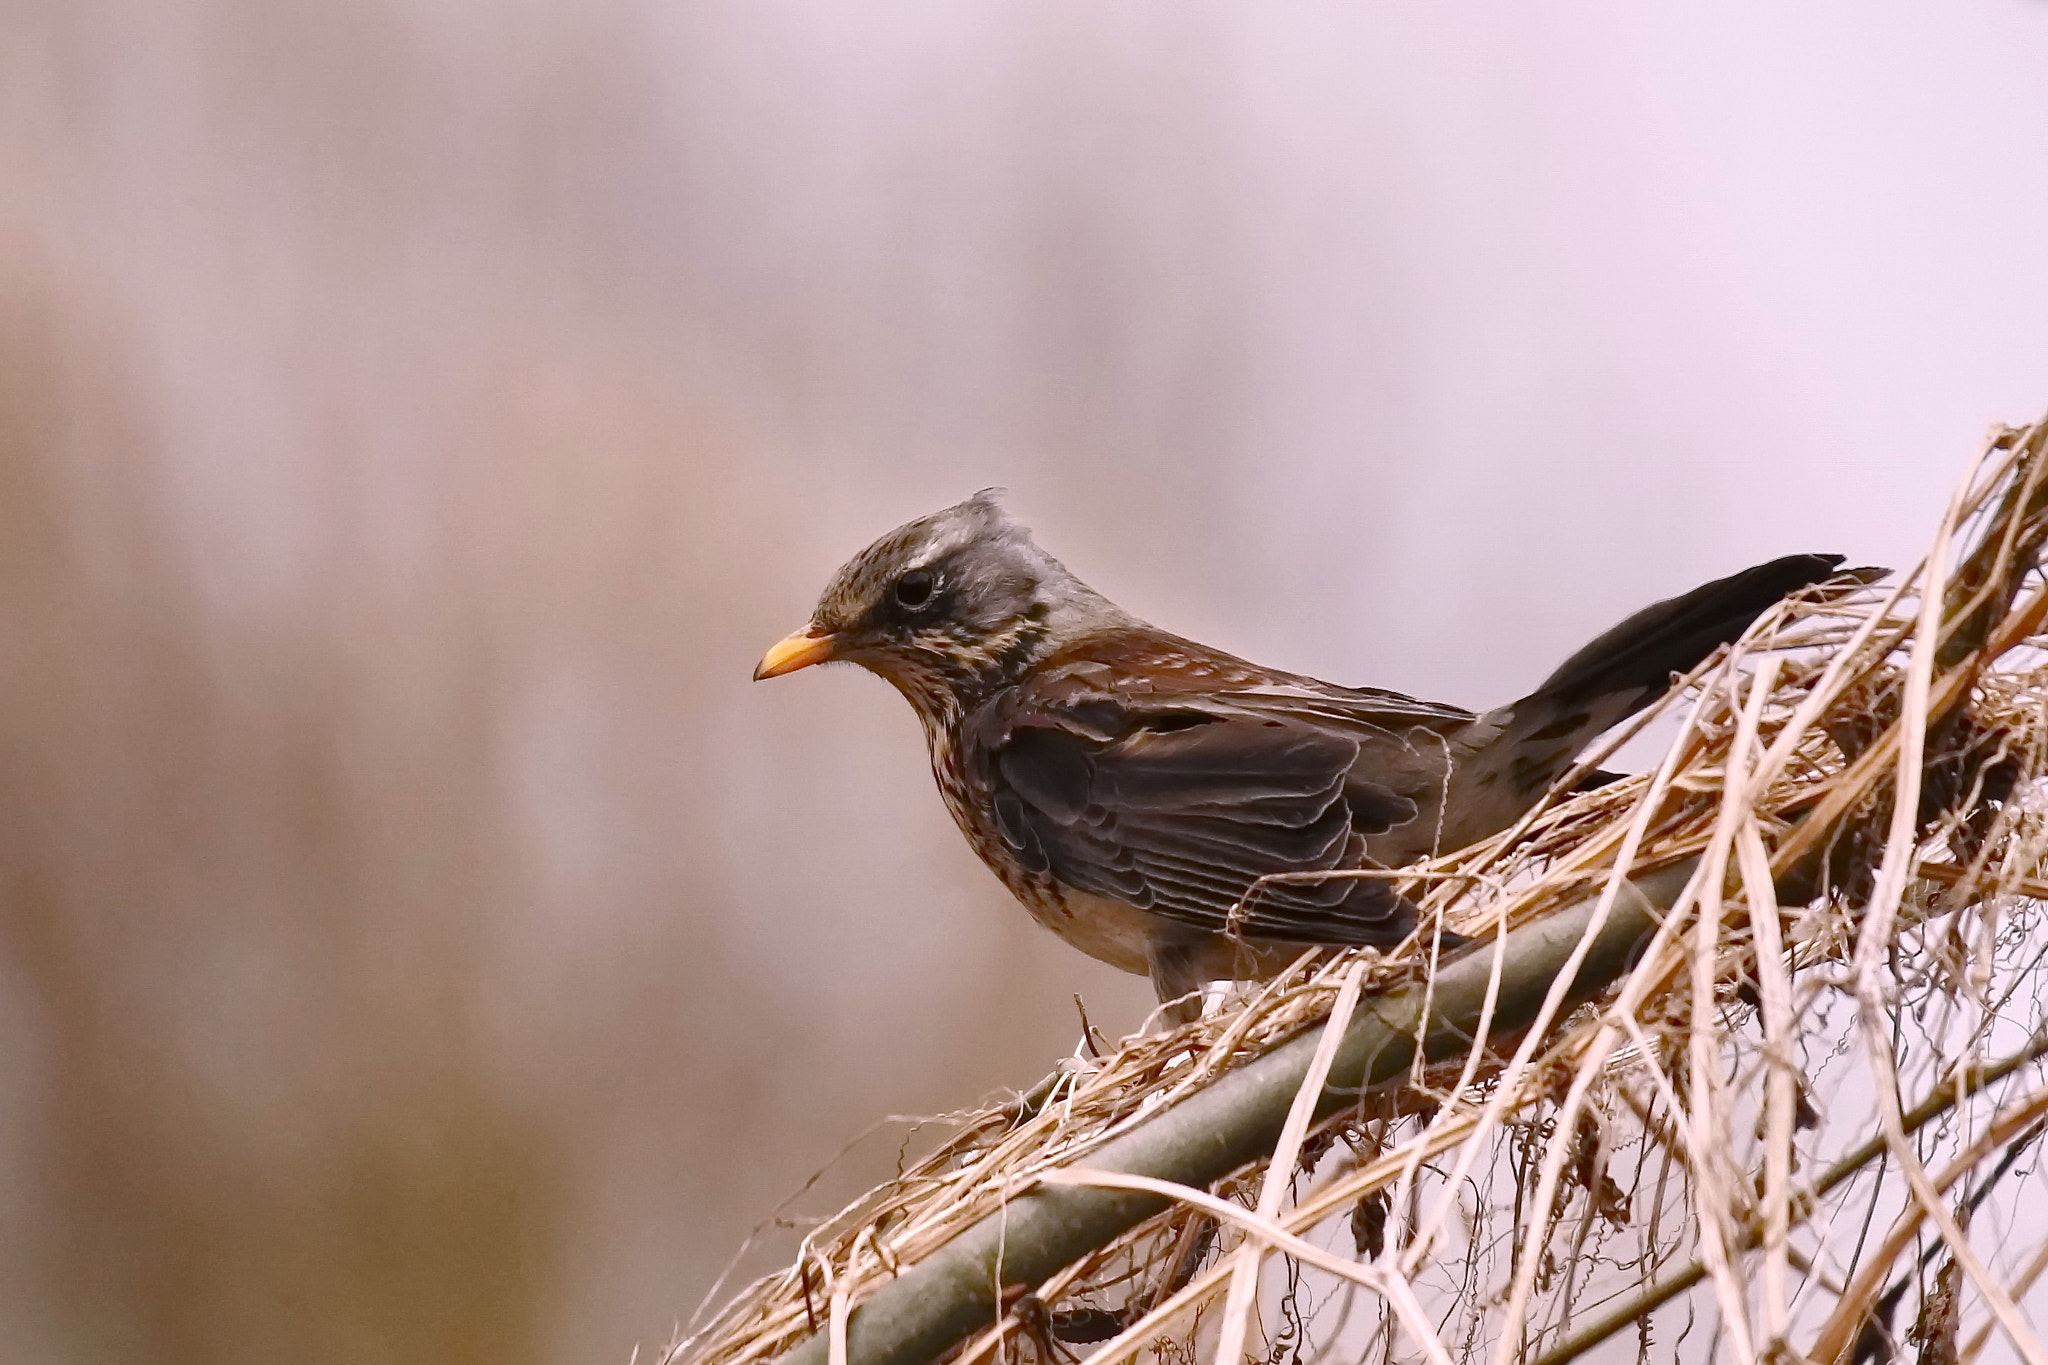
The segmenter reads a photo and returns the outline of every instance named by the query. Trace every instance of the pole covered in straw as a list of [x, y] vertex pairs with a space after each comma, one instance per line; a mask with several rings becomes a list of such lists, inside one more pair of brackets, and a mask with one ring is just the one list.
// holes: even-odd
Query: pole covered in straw
[[[869, 1297], [847, 1323], [847, 1365], [920, 1365], [996, 1319], [999, 1285], [1035, 1286], [1058, 1269], [1168, 1206], [1155, 1194], [1061, 1185], [1035, 1188], [1017, 1196]], [[1314, 1058], [1321, 1030], [1312, 1028], [1085, 1156], [1090, 1169], [1145, 1175], [1200, 1188], [1271, 1151]], [[1629, 882], [1598, 924], [1599, 886], [1559, 911], [1510, 930], [1492, 1030], [1509, 1034], [1535, 1020], [1554, 981], [1593, 930], [1567, 999], [1584, 1001], [1619, 977], [1656, 926], [1656, 910], [1674, 900], [1694, 871], [1691, 860]], [[1434, 1062], [1463, 1054], [1479, 1027], [1496, 955], [1484, 944], [1439, 967], [1431, 984], [1417, 983], [1362, 1002], [1338, 1049], [1316, 1111], [1319, 1118], [1357, 1100], [1363, 1091], [1406, 1077], [1422, 1035], [1425, 1059]], [[828, 1343], [821, 1333], [787, 1354], [788, 1365], [828, 1365]], [[1427, 996], [1427, 1027], [1420, 1027]]]

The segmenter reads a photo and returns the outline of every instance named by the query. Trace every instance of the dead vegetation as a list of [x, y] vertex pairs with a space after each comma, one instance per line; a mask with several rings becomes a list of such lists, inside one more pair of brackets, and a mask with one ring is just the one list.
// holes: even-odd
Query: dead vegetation
[[[743, 1289], [669, 1351], [691, 1365], [742, 1365], [800, 1349], [817, 1358], [908, 1361], [902, 1349], [863, 1343], [855, 1310], [895, 1283], [905, 1312], [954, 1313], [962, 1332], [939, 1331], [959, 1365], [1017, 1355], [1108, 1365], [1149, 1353], [1166, 1361], [1695, 1359], [1848, 1361], [2048, 1359], [2018, 1306], [2048, 1268], [2048, 1198], [2034, 1187], [2048, 1083], [2034, 1060], [2048, 1050], [2044, 768], [2048, 763], [2048, 592], [2033, 569], [2048, 538], [2048, 425], [1996, 433], [1942, 513], [1925, 563], [1878, 581], [1841, 580], [1773, 613], [1661, 708], [1679, 727], [1656, 769], [1550, 803], [1508, 834], [1406, 874], [1412, 891], [1470, 935], [1539, 924], [1576, 905], [1597, 931], [1640, 886], [1655, 904], [1647, 946], [1574, 995], [1584, 949], [1565, 965], [1482, 944], [1463, 967], [1486, 978], [1476, 1047], [1428, 1048], [1390, 1082], [1325, 1093], [1340, 1043], [1396, 998], [1436, 1008], [1417, 955], [1343, 955], [1257, 989], [1234, 1007], [1169, 1033], [1132, 1037], [1063, 1066], [1027, 1096], [949, 1118], [951, 1135], [894, 1179], [809, 1230], [794, 1264]], [[1194, 1183], [1106, 1167], [1101, 1154], [1292, 1041], [1304, 1071], [1267, 1122], [1262, 1159]], [[1134, 1222], [1038, 1280], [962, 1286], [948, 1310], [940, 1249], [1047, 1190], [1121, 1190]], [[1530, 1018], [1517, 1019], [1503, 1002], [1539, 970]]]

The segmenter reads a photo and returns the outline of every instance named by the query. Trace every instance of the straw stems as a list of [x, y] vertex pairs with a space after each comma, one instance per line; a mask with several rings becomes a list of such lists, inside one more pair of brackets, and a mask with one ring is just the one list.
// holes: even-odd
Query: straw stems
[[[1566, 1365], [1701, 1282], [1709, 1272], [1698, 1258], [1665, 1272], [1642, 1289], [1583, 1325], [1534, 1359], [1528, 1365]], [[2017, 1052], [1980, 1071], [1944, 1079], [1927, 1098], [1902, 1117], [1901, 1128], [1910, 1135], [2048, 1053], [2048, 1032], [2043, 1032]], [[1789, 1222], [1801, 1221], [1834, 1189], [1863, 1170], [1889, 1149], [1887, 1136], [1879, 1133], [1850, 1151], [1784, 1204]], [[1855, 1320], [1860, 1324], [1877, 1292], [1890, 1259], [1872, 1258], [1867, 1284], [1845, 1288], [1838, 1303], [1854, 1307]], [[1749, 1250], [1762, 1243], [1767, 1232], [1753, 1221], [1745, 1231], [1742, 1249]]]
[[[1884, 589], [1840, 583], [1774, 611], [1667, 701], [1680, 729], [1653, 773], [1574, 795], [1568, 782], [1502, 836], [1402, 873], [1421, 902], [1489, 941], [1448, 963], [1361, 954], [1298, 964], [1235, 1009], [1062, 1069], [1022, 1102], [987, 1107], [897, 1177], [804, 1234], [798, 1263], [745, 1289], [675, 1355], [699, 1365], [921, 1365], [969, 1340], [960, 1365], [981, 1365], [1050, 1327], [1116, 1333], [1081, 1350], [1084, 1365], [1124, 1365], [1151, 1346], [1178, 1357], [1198, 1350], [1193, 1315], [1212, 1306], [1197, 1358], [1242, 1365], [1254, 1337], [1261, 1263], [1277, 1255], [1340, 1283], [1313, 1343], [1349, 1355], [1398, 1329], [1409, 1354], [1561, 1365], [1638, 1323], [1648, 1345], [1659, 1307], [1710, 1281], [1713, 1333], [1686, 1348], [1744, 1361], [1841, 1361], [1917, 1230], [1933, 1229], [1963, 1292], [1954, 1302], [1975, 1351], [1996, 1331], [2039, 1360], [2011, 1301], [2048, 1268], [2048, 1249], [1999, 1282], [1967, 1245], [1949, 1187], [2016, 1150], [2041, 1094], [1991, 1105], [1983, 1087], [2048, 1051], [2048, 642], [2048, 594], [2031, 571], [2048, 539], [2048, 424], [1995, 439], [1945, 511], [1926, 561]], [[1317, 1247], [1326, 1224], [1370, 1193], [1384, 1214], [1364, 1262]], [[1206, 1267], [1184, 1254], [1191, 1216], [1239, 1238]], [[1319, 1125], [1345, 1143], [1296, 1188]], [[2018, 1032], [2029, 1041], [1987, 1072], [1974, 1061]], [[1357, 1288], [1386, 1313], [1370, 1325], [1349, 1319]], [[1902, 1087], [1929, 1097], [1902, 1112]], [[1221, 1196], [1255, 1189], [1252, 1209]]]
[[[1895, 731], [1899, 738], [1892, 820], [1875, 888], [1863, 916], [1854, 961], [1855, 993], [1884, 1136], [1920, 1210], [1936, 1227], [1955, 1259], [2028, 1365], [2048, 1365], [2048, 1355], [2005, 1290], [1981, 1263], [1906, 1137], [1902, 1122], [1883, 974], [1891, 948], [1892, 935], [1918, 845], [1917, 813], [1935, 658], [1939, 642], [1948, 548], [1961, 508], [1953, 503], [1938, 530], [1921, 585], [1921, 611], [1908, 659], [1903, 708]], [[1852, 1294], [1844, 1296], [1817, 1339], [1811, 1355], [1825, 1365], [1844, 1357], [1863, 1318]]]
[[[847, 1360], [854, 1365], [921, 1365], [980, 1327], [995, 1321], [1001, 1287], [1034, 1285], [1167, 1206], [1168, 1199], [1147, 1190], [1041, 1185], [1005, 1199], [1003, 1206], [872, 1292], [847, 1323]], [[1231, 1071], [1095, 1149], [1086, 1160], [1091, 1170], [1150, 1177], [1197, 1190], [1273, 1149], [1323, 1039], [1311, 1032]], [[1495, 1019], [1502, 1028], [1524, 1028], [1545, 1009], [1585, 998], [1615, 979], [1656, 924], [1651, 897], [1672, 895], [1683, 880], [1668, 874], [1610, 888], [1512, 931], [1509, 952], [1518, 969], [1498, 989]], [[1475, 954], [1441, 966], [1432, 984], [1430, 1013], [1421, 1014], [1422, 985], [1411, 985], [1365, 1003], [1337, 1045], [1313, 1113], [1319, 1117], [1357, 1102], [1364, 1090], [1404, 1078], [1420, 1038], [1424, 1057], [1440, 1060], [1466, 1050], [1488, 992], [1490, 960]], [[814, 1336], [789, 1353], [790, 1365], [828, 1365], [828, 1343]]]
[[[1364, 965], [1354, 963], [1348, 970], [1301, 1087], [1297, 1091], [1280, 1138], [1267, 1167], [1255, 1215], [1263, 1222], [1269, 1222], [1277, 1213], [1293, 1178], [1302, 1143], [1328, 1076], [1336, 1050], [1356, 1006]], [[1257, 1292], [1262, 1238], [1256, 1237], [1236, 1255], [1216, 1358], [1233, 1365], [1243, 1358], [1251, 1311]]]

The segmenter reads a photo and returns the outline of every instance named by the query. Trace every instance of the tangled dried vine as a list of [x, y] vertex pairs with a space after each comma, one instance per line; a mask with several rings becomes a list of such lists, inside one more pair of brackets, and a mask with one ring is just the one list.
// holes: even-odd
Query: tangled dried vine
[[[1580, 779], [1630, 736], [1616, 736], [1513, 831], [1405, 874], [1409, 892], [1463, 932], [1518, 945], [1547, 923], [1572, 924], [1571, 959], [1484, 949], [1432, 976], [1427, 951], [1308, 960], [1225, 1011], [1065, 1064], [1027, 1095], [949, 1118], [950, 1134], [900, 1175], [808, 1230], [793, 1265], [746, 1286], [669, 1351], [667, 1361], [743, 1365], [800, 1350], [816, 1359], [907, 1362], [905, 1342], [942, 1343], [956, 1365], [1012, 1356], [1113, 1365], [1148, 1351], [1163, 1360], [1496, 1360], [1561, 1365], [1620, 1338], [1642, 1359], [1882, 1361], [1912, 1347], [1922, 1359], [1969, 1360], [1985, 1349], [2048, 1365], [2018, 1305], [2048, 1269], [2048, 1203], [2032, 1182], [2048, 1111], [2048, 932], [2048, 800], [2048, 593], [2035, 570], [2048, 539], [2048, 424], [1996, 433], [1942, 515], [1926, 562], [1895, 577], [1849, 576], [1783, 605], [1634, 727], [1677, 724], [1656, 770], [1575, 794]], [[1192, 1183], [1134, 1171], [1116, 1155], [1178, 1114], [1222, 1112], [1262, 1104], [1259, 1157]], [[1006, 1213], [1059, 1188], [1120, 1200], [1104, 1234], [1027, 1281], [1003, 1272], [1028, 1260], [1001, 1240]], [[1389, 1073], [1355, 1057], [1360, 1029], [1433, 1031]], [[1591, 979], [1601, 927], [1635, 912], [1654, 933]], [[861, 1334], [858, 1312], [903, 1284], [889, 1313], [926, 1313], [919, 1335]], [[1469, 1039], [1442, 1041], [1456, 975], [1484, 982]], [[1287, 1089], [1225, 1086], [1293, 1048]], [[975, 1230], [997, 1237], [983, 1262], [956, 1259]], [[995, 1283], [955, 1282], [984, 1263]]]

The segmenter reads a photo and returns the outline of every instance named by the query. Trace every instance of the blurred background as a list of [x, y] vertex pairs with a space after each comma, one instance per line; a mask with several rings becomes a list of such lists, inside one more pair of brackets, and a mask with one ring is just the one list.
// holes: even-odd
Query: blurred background
[[[1077, 1036], [1075, 993], [1112, 1033], [1137, 1025], [1148, 993], [1039, 933], [970, 856], [932, 792], [916, 723], [888, 687], [848, 669], [753, 686], [748, 671], [846, 556], [892, 525], [997, 482], [1054, 554], [1141, 615], [1272, 664], [1484, 706], [1508, 699], [1628, 609], [1766, 556], [1806, 549], [1910, 563], [1985, 428], [2047, 409], [2048, 4], [1560, 4], [830, 3], [826, 0], [12, 0], [0, 8], [0, 1355], [19, 1361], [618, 1361], [666, 1343], [752, 1228], [879, 1118], [952, 1109], [1038, 1077]], [[900, 1127], [863, 1142], [789, 1212], [819, 1213], [894, 1162]], [[786, 1257], [794, 1232], [770, 1228], [746, 1269]]]

